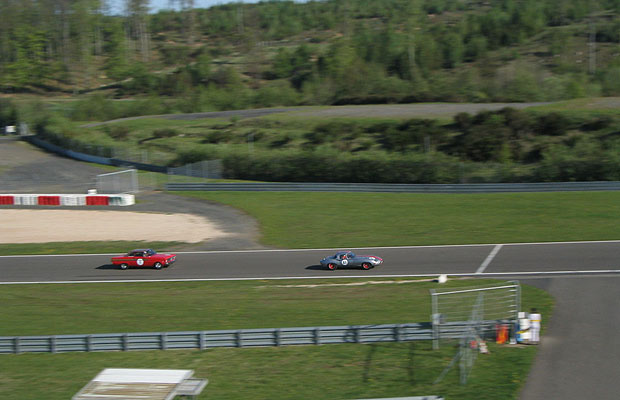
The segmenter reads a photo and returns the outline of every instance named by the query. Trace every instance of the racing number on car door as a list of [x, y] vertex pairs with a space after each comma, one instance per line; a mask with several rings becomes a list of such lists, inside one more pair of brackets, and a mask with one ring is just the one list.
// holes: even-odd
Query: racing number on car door
[[136, 261], [137, 265], [139, 266], [143, 266], [144, 264], [144, 259], [140, 258], [139, 257]]

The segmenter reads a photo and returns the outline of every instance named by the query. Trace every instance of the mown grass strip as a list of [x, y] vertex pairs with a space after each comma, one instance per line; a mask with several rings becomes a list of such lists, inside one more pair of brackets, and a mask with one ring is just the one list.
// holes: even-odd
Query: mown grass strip
[[[179, 331], [255, 328], [274, 328], [292, 326], [318, 326], [419, 322], [431, 321], [430, 289], [439, 287], [437, 283], [427, 280], [396, 279], [350, 280], [324, 280], [313, 280], [308, 287], [298, 287], [305, 282], [295, 281], [170, 282], [93, 284], [3, 285], [0, 289], [0, 304], [4, 304], [0, 336]], [[448, 282], [447, 287], [477, 286], [492, 282], [487, 280], [456, 279]], [[369, 284], [337, 286], [333, 284], [348, 282]]]
[[137, 248], [152, 248], [161, 251], [167, 249], [176, 249], [183, 246], [185, 243], [173, 241], [167, 242], [125, 241], [111, 241], [107, 242], [101, 241], [89, 241], [81, 242], [61, 242], [39, 243], [9, 244], [0, 244], [0, 256], [12, 255], [35, 254], [39, 255], [64, 254], [90, 254], [113, 253], [123, 254], [132, 249]]

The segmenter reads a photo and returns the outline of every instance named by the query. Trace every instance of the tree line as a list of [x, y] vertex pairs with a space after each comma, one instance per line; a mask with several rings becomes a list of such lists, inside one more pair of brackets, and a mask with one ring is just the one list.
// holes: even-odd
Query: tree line
[[[107, 0], [0, 0], [0, 90], [6, 92], [83, 92], [103, 88], [114, 96], [165, 96], [174, 100], [172, 108], [185, 112], [298, 104], [349, 104], [430, 101], [516, 101], [553, 100], [591, 95], [620, 95], [620, 61], [615, 56], [620, 38], [620, 0], [497, 0], [488, 2], [445, 0], [336, 0], [300, 2], [272, 1], [255, 4], [233, 3], [197, 10], [191, 0], [176, 1], [178, 9], [149, 13], [149, 0], [123, 0], [123, 14], [112, 15]], [[536, 51], [524, 51], [525, 45], [536, 47]]]

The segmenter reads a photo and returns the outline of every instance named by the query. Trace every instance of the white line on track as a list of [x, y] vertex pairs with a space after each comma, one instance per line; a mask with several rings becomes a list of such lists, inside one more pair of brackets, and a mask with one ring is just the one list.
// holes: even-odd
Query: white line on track
[[501, 249], [503, 245], [499, 244], [494, 247], [490, 253], [480, 266], [476, 272], [476, 274], [480, 274], [484, 272], [488, 266]]
[[[444, 245], [399, 246], [367, 247], [349, 247], [327, 248], [297, 249], [267, 249], [245, 250], [223, 250], [201, 251], [174, 252], [177, 254], [203, 254], [226, 253], [251, 253], [274, 252], [291, 252], [314, 251], [335, 251], [345, 249], [365, 250], [398, 249], [413, 249], [436, 248], [447, 248], [495, 246], [516, 246], [539, 245], [585, 244], [591, 244], [620, 243], [620, 240], [602, 240], [600, 241], [579, 241], [557, 242], [537, 242], [515, 243], [504, 243], [500, 244], [496, 243], [480, 244]], [[106, 256], [117, 255], [120, 253], [96, 253], [92, 254], [69, 254], [47, 255], [8, 255], [0, 256], [0, 258], [39, 257], [75, 257], [98, 256]]]
[[[267, 277], [227, 278], [199, 278], [177, 279], [111, 280], [73, 281], [38, 281], [0, 282], [0, 285], [48, 284], [70, 284], [93, 283], [143, 283], [166, 282], [198, 282], [221, 281], [241, 281], [264, 280], [295, 280], [318, 279], [356, 279], [361, 278], [365, 279], [384, 278], [405, 278], [428, 277], [436, 277], [440, 274], [396, 274], [392, 275], [355, 275], [323, 276], [301, 276]], [[446, 274], [450, 277], [516, 276], [534, 276], [557, 275], [587, 275], [610, 274], [620, 274], [620, 269], [608, 269], [606, 270], [548, 271], [542, 272], [537, 271], [523, 272], [508, 272], [486, 273], [479, 274], [473, 273], [464, 273]]]

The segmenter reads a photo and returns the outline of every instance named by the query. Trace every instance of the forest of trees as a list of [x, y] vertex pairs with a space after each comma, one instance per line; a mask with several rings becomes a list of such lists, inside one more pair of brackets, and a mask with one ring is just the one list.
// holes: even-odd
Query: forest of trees
[[[49, 142], [78, 151], [111, 157], [116, 148], [139, 145], [145, 150], [167, 150], [169, 166], [213, 158], [223, 159], [227, 178], [262, 180], [425, 183], [456, 182], [518, 182], [620, 179], [620, 119], [615, 113], [524, 112], [509, 108], [496, 112], [456, 115], [451, 123], [427, 119], [373, 123], [361, 121], [342, 124], [332, 121], [317, 125], [264, 127], [265, 120], [231, 121], [219, 128], [206, 126], [198, 132], [170, 129], [136, 133], [122, 123], [94, 131], [81, 126], [84, 121], [105, 121], [129, 116], [197, 112], [282, 106], [442, 102], [533, 102], [601, 96], [620, 96], [620, 0], [366, 0], [264, 1], [256, 4], [230, 3], [203, 9], [195, 8], [193, 0], [172, 0], [173, 9], [150, 13], [148, 0], [122, 0], [122, 13], [113, 13], [107, 0], [0, 0], [0, 126], [29, 121], [32, 130]], [[248, 155], [247, 135], [252, 134], [254, 153]]]
[[174, 0], [175, 9], [149, 13], [149, 0], [124, 0], [122, 15], [112, 14], [107, 0], [0, 0], [0, 93], [72, 94], [98, 91], [108, 97], [160, 97], [159, 109], [188, 112], [298, 104], [347, 104], [434, 101], [520, 101], [553, 100], [602, 95], [620, 95], [620, 0], [341, 0], [309, 1], [301, 4], [290, 1], [268, 1], [255, 4], [232, 3], [196, 10], [193, 0]]

